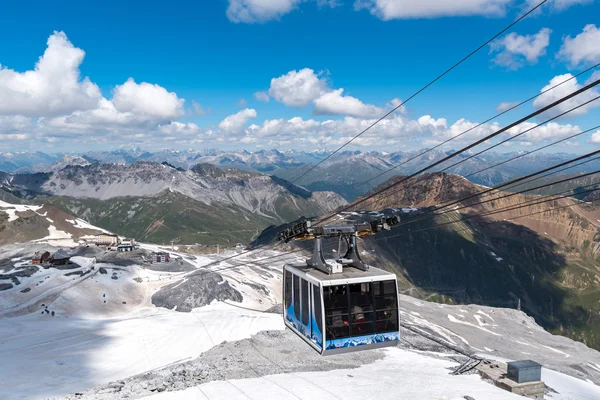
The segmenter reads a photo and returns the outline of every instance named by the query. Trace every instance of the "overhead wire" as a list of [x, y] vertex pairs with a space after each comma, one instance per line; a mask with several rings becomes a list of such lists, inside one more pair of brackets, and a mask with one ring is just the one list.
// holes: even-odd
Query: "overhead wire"
[[482, 169], [464, 176], [464, 178], [468, 178], [497, 167], [518, 159], [528, 156], [537, 152], [569, 140], [587, 133], [600, 128], [600, 124], [594, 127], [572, 135], [551, 143], [530, 151], [519, 154], [513, 157]]
[[599, 99], [600, 99], [600, 94], [592, 99], [578, 105], [551, 118], [550, 118], [543, 122], [516, 134], [504, 140], [494, 144], [480, 151], [460, 160], [452, 165], [448, 166], [440, 171], [444, 172], [478, 156], [509, 141], [528, 133], [535, 129], [539, 128], [543, 125], [550, 122], [555, 120], [576, 110], [581, 108]]
[[[501, 189], [506, 192], [505, 187], [530, 178], [534, 178], [527, 181], [530, 183], [539, 179], [536, 176], [561, 167], [568, 164], [600, 154], [600, 150], [597, 150], [547, 168], [543, 170], [493, 186], [457, 199], [451, 200], [439, 206], [435, 206], [425, 214], [432, 214], [451, 206], [463, 203], [468, 200], [490, 194], [495, 194], [495, 192]], [[554, 181], [534, 188], [530, 188], [523, 190], [498, 198], [494, 198], [468, 205], [471, 206], [482, 204], [500, 199], [500, 198], [509, 197], [515, 194], [519, 194], [545, 187], [573, 180], [574, 178], [567, 178], [558, 182]], [[577, 176], [575, 178], [579, 178], [591, 175], [600, 172], [600, 170]], [[400, 189], [391, 194], [399, 193]]]
[[451, 141], [455, 140], [472, 131], [495, 119], [548, 92], [600, 66], [600, 62], [591, 67], [553, 86], [548, 88], [533, 96], [532, 96], [525, 100], [479, 123], [455, 136], [453, 136], [438, 144], [421, 152], [394, 166], [354, 186], [359, 187], [368, 183], [424, 155], [438, 148], [443, 146]]
[[[344, 207], [333, 214], [318, 220], [315, 224], [320, 224], [330, 219], [337, 214], [364, 202], [400, 184], [415, 176], [432, 168], [466, 151], [475, 146], [484, 142], [533, 117], [551, 109], [556, 106], [600, 84], [600, 79], [599, 79], [567, 95], [544, 107], [499, 130], [485, 137], [442, 159], [437, 161], [422, 169], [382, 189], [377, 191], [354, 203]], [[262, 245], [257, 248], [238, 253], [220, 260], [216, 260], [203, 266], [205, 268], [218, 264], [231, 259], [237, 258], [246, 254], [257, 251], [260, 253], [267, 250], [268, 243]], [[531, 177], [536, 174], [529, 175], [509, 182], [511, 184], [517, 181]], [[552, 168], [541, 171], [541, 173], [548, 171]], [[572, 162], [577, 161], [578, 159], [569, 161]]]
[[585, 86], [563, 97], [508, 125], [486, 136], [439, 160], [434, 162], [423, 168], [393, 183], [371, 193], [365, 197], [347, 206], [343, 207], [332, 214], [319, 220], [317, 223], [321, 224], [335, 216], [337, 213], [342, 212], [361, 204], [378, 195], [394, 187], [398, 186], [402, 183], [447, 161], [471, 149], [476, 146], [489, 140], [509, 130], [534, 117], [543, 113], [600, 84], [600, 78]]
[[[410, 230], [394, 235], [387, 235], [380, 237], [370, 239], [374, 241], [379, 241], [439, 228], [447, 225], [460, 224], [472, 219], [508, 212], [558, 200], [572, 198], [572, 194], [568, 194], [556, 197], [557, 195], [574, 191], [576, 189], [571, 189], [562, 192], [538, 197], [504, 208], [479, 213], [467, 214], [463, 218], [415, 230]], [[543, 210], [517, 216], [510, 218], [510, 221], [526, 217], [569, 207], [574, 207], [582, 203], [576, 203], [567, 206], [553, 207]], [[285, 257], [290, 254], [305, 251], [305, 249], [298, 249], [251, 262], [256, 266], [268, 266], [261, 262], [271, 259]], [[582, 191], [576, 193], [579, 195], [600, 191], [600, 181], [583, 187], [589, 187], [598, 186], [598, 187]], [[336, 243], [322, 245], [324, 249], [335, 249]], [[228, 269], [244, 267], [244, 265], [239, 265]], [[497, 222], [492, 220], [490, 223]]]
[[[510, 29], [522, 20], [534, 12], [549, 0], [543, 0], [520, 16], [507, 26], [460, 60], [447, 69], [435, 78], [392, 109], [360, 132], [310, 168], [299, 176], [295, 178], [291, 181], [292, 184], [298, 181], [341, 150], [364, 134], [365, 133], [402, 107], [411, 100], [457, 67]], [[262, 205], [281, 192], [280, 190], [262, 203]], [[258, 209], [261, 204], [259, 204], [254, 210]]]

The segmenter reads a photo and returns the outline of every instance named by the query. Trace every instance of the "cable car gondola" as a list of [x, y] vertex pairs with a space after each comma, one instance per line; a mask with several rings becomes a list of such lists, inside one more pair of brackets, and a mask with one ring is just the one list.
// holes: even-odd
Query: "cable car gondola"
[[[284, 305], [283, 316], [285, 324], [322, 355], [384, 347], [397, 345], [399, 338], [399, 307], [396, 275], [367, 265], [361, 259], [357, 250], [356, 237], [375, 234], [378, 230], [387, 229], [398, 223], [398, 217], [394, 216], [367, 223], [348, 225], [312, 227], [309, 221], [305, 221], [281, 232], [277, 238], [282, 241], [315, 239], [313, 256], [302, 265], [285, 264], [283, 268], [283, 291]], [[322, 239], [336, 237], [347, 242], [347, 252], [342, 258], [325, 260], [322, 249]]]

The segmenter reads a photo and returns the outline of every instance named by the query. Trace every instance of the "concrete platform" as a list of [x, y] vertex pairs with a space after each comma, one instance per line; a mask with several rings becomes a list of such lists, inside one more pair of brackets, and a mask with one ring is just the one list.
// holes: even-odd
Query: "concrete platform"
[[503, 389], [516, 394], [532, 398], [543, 399], [544, 395], [544, 383], [541, 381], [522, 383], [518, 383], [506, 377], [507, 371], [507, 364], [502, 362], [494, 361], [484, 361], [475, 368], [483, 378], [491, 380], [495, 385]]

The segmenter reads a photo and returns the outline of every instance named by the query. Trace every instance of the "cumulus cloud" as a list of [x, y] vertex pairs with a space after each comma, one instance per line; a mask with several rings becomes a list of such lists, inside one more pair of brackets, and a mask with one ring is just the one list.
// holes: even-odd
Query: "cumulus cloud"
[[[245, 130], [244, 143], [254, 143], [260, 139], [261, 143], [277, 144], [283, 141], [297, 143], [325, 145], [341, 145], [374, 123], [377, 119], [366, 119], [347, 116], [343, 119], [320, 121], [295, 117], [287, 120], [283, 119], [267, 120], [261, 125], [253, 124]], [[449, 126], [446, 119], [442, 118], [437, 119], [427, 115], [423, 116], [416, 120], [411, 120], [400, 114], [396, 114], [381, 121], [352, 143], [364, 146], [377, 146], [403, 143], [408, 138], [421, 138], [439, 143], [444, 139], [454, 137], [477, 124], [462, 119]], [[497, 124], [484, 125], [470, 132], [464, 137], [480, 137], [500, 128]]]
[[356, 0], [354, 6], [356, 10], [366, 9], [373, 15], [384, 20], [400, 19], [423, 18], [430, 18], [454, 16], [491, 16], [493, 17], [505, 15], [507, 7], [513, 0], [463, 0], [459, 1], [435, 0], [422, 0], [418, 1], [410, 0]]
[[307, 68], [298, 71], [294, 70], [277, 78], [272, 78], [268, 94], [276, 100], [283, 103], [288, 106], [295, 107], [305, 107], [328, 90], [326, 80], [320, 77], [323, 74], [316, 74], [314, 70]]
[[270, 98], [267, 92], [261, 91], [257, 91], [259, 92], [255, 92], [254, 95], [255, 99], [256, 99], [263, 102], [269, 102]]
[[184, 114], [183, 105], [185, 99], [179, 99], [177, 95], [173, 92], [169, 92], [164, 88], [158, 85], [144, 82], [138, 84], [130, 77], [123, 85], [119, 85], [114, 89], [112, 101], [116, 110], [122, 113], [130, 113], [145, 117], [149, 119], [156, 119], [161, 120], [178, 118]]
[[[313, 112], [317, 115], [338, 115], [362, 118], [382, 117], [386, 110], [380, 107], [364, 103], [356, 97], [344, 95], [344, 88], [334, 89], [329, 87], [323, 73], [317, 73], [308, 67], [298, 71], [294, 70], [272, 80], [268, 93], [258, 92], [254, 95], [259, 96], [261, 100], [268, 100], [268, 95], [287, 106], [299, 108], [314, 104]], [[391, 108], [400, 104], [400, 99], [394, 99], [386, 105]], [[404, 107], [401, 107], [401, 112], [405, 111]]]
[[584, 27], [582, 32], [573, 38], [568, 36], [563, 39], [563, 43], [558, 53], [558, 57], [563, 60], [570, 63], [572, 67], [576, 67], [580, 65], [588, 65], [600, 62], [600, 29], [593, 24], [589, 24]]
[[581, 128], [578, 126], [569, 124], [563, 125], [553, 122], [537, 127], [537, 124], [529, 122], [525, 122], [508, 130], [507, 132], [510, 136], [514, 136], [535, 127], [536, 128], [522, 135], [521, 138], [530, 142], [535, 142], [555, 140], [573, 135], [582, 132]]
[[196, 124], [192, 123], [184, 123], [176, 121], [172, 121], [172, 122], [166, 125], [159, 125], [158, 129], [161, 133], [172, 136], [189, 135], [194, 135], [198, 134], [202, 131]]
[[[572, 79], [567, 82], [541, 95], [534, 100], [533, 105], [535, 108], [539, 109], [558, 100], [563, 97], [583, 87], [578, 83], [577, 79]], [[551, 117], [563, 113], [600, 95], [597, 89], [593, 88], [582, 93], [567, 101], [566, 101], [546, 112], [546, 117]], [[593, 108], [600, 107], [600, 101], [596, 100], [569, 113], [565, 117], [573, 117], [585, 114]], [[542, 92], [567, 80], [573, 77], [570, 73], [556, 76], [550, 80], [549, 84], [543, 87], [540, 92]]]
[[12, 116], [0, 116], [0, 133], [7, 133], [21, 131], [32, 128], [33, 124], [31, 119], [23, 116], [17, 115]]
[[253, 109], [245, 108], [247, 109], [242, 110], [235, 114], [229, 116], [224, 119], [219, 125], [219, 129], [225, 133], [230, 134], [239, 134], [243, 132], [245, 126], [249, 119], [257, 117], [257, 112]]
[[591, 135], [590, 142], [593, 143], [600, 143], [600, 130], [599, 130], [595, 132]]
[[538, 33], [531, 35], [520, 35], [514, 32], [507, 35], [500, 39], [495, 41], [490, 44], [490, 53], [497, 53], [493, 60], [495, 64], [511, 70], [515, 70], [522, 67], [527, 63], [531, 65], [537, 63], [539, 58], [546, 54], [546, 49], [549, 44], [551, 30], [547, 28], [542, 28]]
[[0, 65], [0, 113], [5, 115], [16, 114], [33, 117], [52, 116], [70, 112], [77, 110], [94, 108], [101, 97], [101, 93], [98, 87], [87, 78], [80, 79], [80, 67], [85, 55], [84, 51], [74, 46], [63, 32], [55, 32], [47, 39], [47, 48], [33, 69], [20, 73]]
[[339, 89], [324, 93], [314, 101], [315, 106], [314, 113], [318, 115], [344, 115], [362, 118], [371, 118], [381, 116], [385, 113], [384, 109], [371, 105], [365, 104], [355, 97], [349, 96], [343, 96], [344, 88]]

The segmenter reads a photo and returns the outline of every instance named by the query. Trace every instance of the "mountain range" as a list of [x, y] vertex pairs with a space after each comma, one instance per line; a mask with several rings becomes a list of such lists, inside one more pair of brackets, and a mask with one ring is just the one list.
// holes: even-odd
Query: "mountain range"
[[[263, 150], [252, 152], [241, 150], [226, 151], [211, 149], [168, 150], [150, 152], [137, 148], [112, 151], [97, 151], [78, 154], [49, 154], [38, 152], [0, 153], [0, 171], [11, 173], [25, 173], [56, 172], [69, 165], [85, 165], [99, 163], [131, 164], [140, 161], [167, 163], [172, 166], [187, 170], [198, 164], [211, 164], [221, 168], [234, 168], [245, 171], [275, 175], [313, 191], [334, 191], [350, 202], [393, 176], [411, 174], [434, 162], [442, 159], [455, 151], [426, 150], [389, 152], [369, 151], [344, 151], [334, 154], [325, 150], [307, 152], [295, 150]], [[448, 168], [445, 172], [461, 175], [476, 183], [489, 186], [575, 158], [575, 155], [564, 153], [538, 153], [528, 154], [524, 152], [490, 153], [470, 158], [472, 153], [461, 154], [454, 160], [438, 166], [432, 171], [438, 171]], [[569, 169], [569, 174], [600, 169], [600, 159]], [[503, 164], [493, 168], [488, 168], [499, 163]]]
[[79, 218], [83, 218], [103, 228], [148, 241], [161, 242], [175, 240], [185, 243], [197, 243], [210, 244], [240, 241], [247, 242], [258, 232], [269, 225], [278, 224], [303, 215], [311, 216], [330, 211], [346, 203], [343, 198], [332, 192], [313, 192], [276, 177], [232, 168], [222, 169], [210, 164], [196, 164], [186, 171], [165, 162], [161, 164], [148, 161], [137, 161], [131, 164], [99, 163], [84, 165], [69, 165], [55, 172], [42, 172], [30, 174], [16, 174], [0, 173], [0, 192], [8, 202], [32, 202], [36, 204], [51, 204]]

